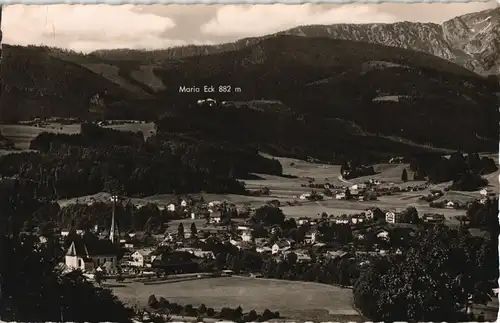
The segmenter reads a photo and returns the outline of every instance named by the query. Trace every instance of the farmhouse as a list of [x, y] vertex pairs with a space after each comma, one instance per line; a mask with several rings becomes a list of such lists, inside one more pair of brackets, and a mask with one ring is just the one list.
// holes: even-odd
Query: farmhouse
[[176, 208], [175, 204], [171, 203], [167, 205], [167, 210], [171, 212], [173, 212], [177, 209]]
[[345, 192], [340, 192], [342, 193], [337, 193], [335, 196], [336, 199], [338, 200], [342, 200], [346, 199], [346, 195]]

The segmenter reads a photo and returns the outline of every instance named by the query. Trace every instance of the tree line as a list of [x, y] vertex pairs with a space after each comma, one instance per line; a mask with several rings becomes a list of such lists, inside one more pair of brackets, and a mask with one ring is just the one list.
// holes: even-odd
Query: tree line
[[208, 307], [204, 304], [201, 304], [197, 309], [190, 304], [182, 305], [174, 302], [170, 302], [163, 297], [158, 297], [158, 300], [154, 294], [148, 297], [148, 306], [159, 313], [164, 313], [194, 317], [198, 317], [198, 322], [202, 321], [203, 317], [217, 318], [237, 322], [263, 322], [280, 317], [280, 312], [273, 312], [266, 308], [260, 315], [254, 310], [249, 311], [248, 313], [244, 313], [240, 305], [236, 308], [223, 307], [220, 311], [216, 311], [213, 307]]
[[480, 176], [485, 175], [495, 172], [498, 168], [492, 158], [488, 157], [480, 157], [478, 153], [474, 152], [469, 152], [465, 155], [460, 152], [455, 152], [448, 158], [434, 154], [423, 154], [414, 157], [409, 168], [414, 172], [414, 180], [422, 180], [427, 179], [432, 183], [440, 183], [449, 181], [453, 181], [451, 189], [458, 190], [472, 191], [488, 184], [487, 180]]

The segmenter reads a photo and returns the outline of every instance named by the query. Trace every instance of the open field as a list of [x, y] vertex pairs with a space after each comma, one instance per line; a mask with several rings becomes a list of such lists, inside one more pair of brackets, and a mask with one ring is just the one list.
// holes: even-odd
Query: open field
[[223, 277], [221, 278], [211, 278], [163, 284], [147, 285], [140, 283], [130, 283], [123, 287], [116, 287], [112, 290], [120, 299], [132, 305], [144, 306], [150, 294], [154, 294], [158, 297], [163, 296], [168, 300], [185, 305], [190, 304], [196, 307], [203, 303], [208, 307], [219, 309], [223, 307], [230, 307], [234, 308], [241, 305], [245, 312], [255, 309], [258, 313], [267, 308], [273, 311], [279, 311], [284, 318], [299, 320], [325, 320], [349, 316], [357, 317], [358, 313], [351, 307], [351, 289], [344, 289], [324, 284], [238, 277]]

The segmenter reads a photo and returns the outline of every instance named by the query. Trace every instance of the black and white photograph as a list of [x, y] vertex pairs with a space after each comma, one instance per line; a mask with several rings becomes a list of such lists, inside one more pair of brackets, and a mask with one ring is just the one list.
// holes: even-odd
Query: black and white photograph
[[493, 1], [462, 3], [288, 4], [17, 5], [1, 5], [0, 114], [0, 322], [305, 322], [496, 322], [499, 310], [499, 253], [500, 5]]

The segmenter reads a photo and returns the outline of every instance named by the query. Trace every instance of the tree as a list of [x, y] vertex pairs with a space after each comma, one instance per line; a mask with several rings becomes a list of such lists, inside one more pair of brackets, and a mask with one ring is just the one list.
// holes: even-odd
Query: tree
[[251, 310], [248, 314], [248, 321], [250, 322], [254, 322], [258, 319], [258, 315], [255, 310]]
[[[376, 321], [440, 321], [445, 320], [452, 321], [460, 321], [464, 320], [462, 309], [466, 307], [470, 298], [485, 303], [488, 299], [487, 290], [492, 288], [488, 283], [489, 278], [481, 265], [478, 266], [474, 259], [481, 259], [477, 251], [482, 249], [475, 244], [472, 238], [443, 226], [436, 226], [430, 231], [421, 231], [409, 249], [401, 256], [395, 255], [386, 260], [379, 260], [378, 271], [373, 269], [363, 272], [354, 287], [354, 297], [357, 307], [367, 316]], [[486, 263], [482, 260], [478, 263]]]
[[295, 262], [296, 264], [298, 258], [296, 253], [292, 252], [291, 252], [287, 254], [286, 258], [287, 262], [291, 265], [295, 265]]
[[345, 193], [345, 198], [346, 200], [350, 200], [352, 198], [351, 193], [349, 188], [346, 188]]
[[185, 236], [183, 223], [181, 223], [183, 222], [179, 223], [177, 231], [177, 235], [178, 239], [183, 240]]
[[157, 299], [155, 295], [153, 294], [149, 296], [148, 301], [148, 306], [154, 309], [158, 308], [158, 304], [159, 304]]
[[14, 237], [0, 237], [2, 246], [6, 247], [4, 255], [9, 259], [9, 264], [3, 273], [6, 278], [2, 286], [2, 296], [0, 310], [0, 316], [3, 320], [32, 322], [47, 321], [100, 322], [104, 321], [121, 322], [130, 322], [133, 314], [132, 310], [127, 308], [114, 296], [110, 290], [98, 287], [87, 281], [80, 271], [75, 271], [65, 274], [55, 268], [56, 260], [50, 246], [40, 245], [36, 236], [28, 235]]
[[106, 281], [105, 273], [101, 270], [96, 270], [94, 274], [94, 278], [95, 282], [99, 285], [102, 285], [103, 282]]
[[273, 319], [273, 312], [272, 312], [268, 309], [266, 308], [263, 312], [262, 317], [264, 321], [269, 321], [267, 320]]
[[191, 225], [190, 229], [191, 231], [191, 236], [193, 237], [197, 236], [198, 231], [197, 230], [196, 224], [193, 222]]
[[401, 179], [403, 182], [407, 182], [408, 180], [408, 176], [406, 168], [404, 168], [401, 175]]
[[207, 310], [207, 314], [209, 317], [213, 317], [215, 315], [215, 311], [214, 308], [208, 308]]
[[199, 314], [205, 314], [207, 312], [207, 308], [205, 304], [201, 304], [198, 309]]

